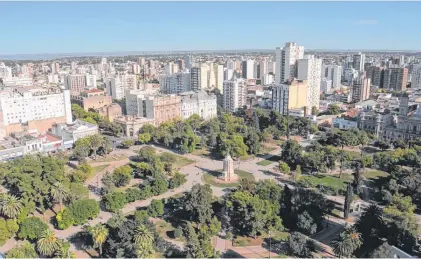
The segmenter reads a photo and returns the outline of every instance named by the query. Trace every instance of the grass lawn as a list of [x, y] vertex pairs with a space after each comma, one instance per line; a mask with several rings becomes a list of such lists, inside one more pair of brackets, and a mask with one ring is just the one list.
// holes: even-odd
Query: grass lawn
[[277, 155], [274, 155], [269, 157], [264, 160], [260, 161], [256, 163], [257, 165], [266, 166], [272, 164], [273, 162], [277, 162], [282, 159], [281, 158], [281, 157]]
[[[213, 186], [224, 188], [235, 187], [239, 185], [238, 182], [229, 183], [217, 182], [216, 179], [219, 175], [221, 175], [222, 170], [218, 170], [220, 171], [209, 173], [207, 173], [203, 174], [202, 178], [204, 182]], [[255, 180], [254, 176], [251, 174], [245, 171], [239, 170], [234, 170], [240, 179], [244, 179]]]
[[375, 170], [369, 170], [365, 169], [367, 170], [362, 174], [368, 179], [378, 179], [380, 178], [389, 176], [389, 174], [387, 172]]
[[[277, 241], [287, 241], [289, 236], [290, 236], [290, 233], [282, 231], [275, 231], [271, 233], [272, 240]], [[269, 236], [267, 235], [266, 237], [268, 238]]]
[[160, 155], [166, 154], [168, 156], [173, 156], [175, 158], [175, 162], [173, 163], [173, 167], [177, 169], [179, 169], [183, 167], [191, 164], [195, 162], [194, 160], [189, 159], [182, 156], [177, 155], [166, 152], [162, 152]]
[[197, 149], [193, 150], [193, 152], [191, 154], [199, 156], [209, 156], [212, 154], [205, 148], [200, 148], [202, 149]]
[[314, 187], [318, 185], [324, 185], [324, 186], [339, 190], [341, 189], [345, 189], [346, 185], [345, 182], [348, 182], [344, 179], [339, 179], [339, 177], [331, 176], [327, 175], [323, 175], [319, 174], [321, 175], [305, 175], [301, 176], [300, 181], [303, 181], [307, 183], [311, 186]]
[[184, 236], [182, 236], [179, 238], [175, 238], [174, 236], [174, 232], [175, 228], [169, 223], [163, 220], [161, 220], [154, 222], [154, 223], [156, 230], [158, 233], [162, 238], [171, 239], [179, 241], [185, 242], [185, 240]]
[[233, 245], [234, 247], [251, 246], [260, 246], [263, 242], [263, 238], [260, 236], [255, 239], [253, 237], [241, 236], [237, 236], [233, 241]]
[[91, 180], [96, 174], [103, 170], [110, 165], [108, 164], [106, 164], [104, 165], [92, 167], [93, 169], [92, 173], [87, 177], [87, 181]]
[[121, 154], [119, 155], [107, 155], [106, 157], [102, 157], [95, 160], [91, 160], [90, 163], [104, 162], [108, 162], [119, 161], [127, 158], [127, 156]]

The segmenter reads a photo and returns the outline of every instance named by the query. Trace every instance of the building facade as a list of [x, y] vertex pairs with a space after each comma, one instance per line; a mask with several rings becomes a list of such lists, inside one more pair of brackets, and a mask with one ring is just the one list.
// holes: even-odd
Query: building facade
[[[304, 46], [299, 46], [294, 42], [287, 42], [282, 50], [280, 47], [276, 48], [275, 53], [276, 64], [275, 83], [280, 84], [292, 79], [292, 78], [296, 77], [297, 73], [297, 61], [304, 57]], [[320, 75], [320, 69], [319, 72]]]
[[307, 102], [308, 86], [307, 81], [295, 80], [285, 84], [274, 84], [270, 87], [272, 87], [272, 109], [279, 112], [283, 115], [288, 115], [290, 109], [300, 109], [307, 106]]
[[189, 72], [185, 71], [178, 71], [180, 72], [170, 75], [166, 75], [161, 77], [160, 82], [160, 89], [162, 93], [167, 94], [177, 94], [185, 92], [190, 91], [191, 87], [191, 76]]
[[371, 83], [371, 79], [367, 77], [365, 73], [360, 74], [357, 78], [353, 80], [352, 84], [351, 93], [351, 98], [354, 103], [363, 101], [369, 99], [370, 95]]
[[230, 80], [224, 81], [223, 90], [223, 106], [225, 110], [230, 112], [234, 112], [240, 108], [244, 107], [247, 103], [247, 87], [246, 80], [244, 79], [239, 79], [234, 76], [232, 81]]
[[342, 70], [342, 66], [336, 65], [323, 65], [322, 68], [322, 78], [326, 78], [326, 80], [331, 80], [333, 89], [339, 88], [341, 85]]
[[357, 70], [358, 71], [364, 71], [365, 58], [365, 54], [364, 54], [360, 52], [360, 53], [353, 55], [353, 68]]
[[196, 92], [188, 92], [181, 94], [181, 112], [182, 118], [186, 119], [190, 117], [191, 115], [196, 114], [200, 116], [200, 118], [206, 120], [217, 116], [217, 97], [214, 95], [209, 95], [206, 91], [202, 91]]
[[94, 88], [94, 89], [87, 90], [80, 93], [80, 95], [72, 95], [71, 98], [71, 102], [79, 105], [87, 111], [91, 108], [93, 109], [97, 109], [107, 105], [111, 104], [112, 102], [111, 96], [107, 95], [106, 94], [104, 90], [102, 90]]
[[190, 78], [191, 90], [194, 91], [198, 91], [202, 89], [201, 84], [201, 71], [200, 67], [192, 67], [190, 70]]
[[307, 98], [307, 104], [306, 106], [310, 108], [314, 107], [319, 108], [320, 97], [321, 89], [321, 76], [320, 72], [322, 67], [322, 59], [317, 59], [312, 55], [307, 55], [302, 59], [298, 59], [298, 74], [297, 79], [303, 81], [307, 81], [307, 91], [308, 89]]
[[71, 74], [65, 76], [65, 83], [66, 89], [70, 90], [70, 93], [73, 95], [77, 95], [83, 91], [85, 90], [86, 84], [86, 79], [85, 75], [79, 74]]
[[390, 67], [386, 69], [385, 68], [384, 75], [383, 84], [383, 88], [390, 90], [398, 91], [402, 91], [406, 90], [407, 85], [408, 73], [408, 69], [403, 67]]
[[140, 130], [144, 125], [149, 124], [154, 125], [154, 120], [149, 118], [133, 116], [131, 115], [124, 115], [126, 116], [121, 116], [114, 118], [113, 122], [122, 127], [123, 132], [122, 132], [124, 136], [131, 137], [135, 137], [139, 134]]
[[125, 98], [125, 93], [126, 89], [122, 81], [120, 76], [116, 76], [118, 77], [108, 79], [106, 83], [106, 90], [108, 95], [109, 95], [114, 99], [120, 100]]

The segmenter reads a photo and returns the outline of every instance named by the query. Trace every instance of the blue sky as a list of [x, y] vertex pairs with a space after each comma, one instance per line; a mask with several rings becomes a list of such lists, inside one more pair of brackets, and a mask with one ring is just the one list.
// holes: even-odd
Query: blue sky
[[282, 45], [287, 41], [293, 41], [310, 49], [368, 49], [421, 50], [421, 2], [0, 2], [0, 22], [1, 26], [0, 47], [0, 54], [19, 54], [89, 52], [196, 50], [269, 49]]

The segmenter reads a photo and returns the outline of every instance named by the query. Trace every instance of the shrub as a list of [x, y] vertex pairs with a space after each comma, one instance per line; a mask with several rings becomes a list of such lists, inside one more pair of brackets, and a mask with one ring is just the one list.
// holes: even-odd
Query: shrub
[[133, 202], [135, 201], [144, 199], [143, 195], [144, 196], [142, 191], [138, 188], [130, 188], [125, 191], [125, 193], [127, 202]]
[[145, 210], [139, 210], [141, 211], [136, 211], [134, 215], [136, 220], [141, 223], [145, 223], [149, 219], [149, 215], [147, 211]]
[[159, 195], [164, 193], [168, 191], [168, 181], [163, 177], [159, 177], [153, 181], [151, 188], [153, 195]]
[[18, 236], [21, 239], [23, 239], [38, 240], [43, 232], [47, 229], [48, 229], [48, 225], [39, 218], [37, 217], [29, 217], [25, 219], [24, 219], [20, 225]]
[[111, 212], [116, 212], [124, 207], [127, 202], [127, 200], [125, 194], [121, 192], [114, 192], [107, 194], [104, 196], [102, 201], [106, 209]]
[[149, 205], [147, 210], [149, 215], [152, 217], [159, 217], [163, 215], [164, 213], [164, 205], [162, 201], [160, 200], [152, 200], [150, 205]]
[[129, 165], [125, 165], [117, 168], [112, 175], [112, 179], [116, 187], [120, 187], [128, 185], [133, 177], [133, 170]]

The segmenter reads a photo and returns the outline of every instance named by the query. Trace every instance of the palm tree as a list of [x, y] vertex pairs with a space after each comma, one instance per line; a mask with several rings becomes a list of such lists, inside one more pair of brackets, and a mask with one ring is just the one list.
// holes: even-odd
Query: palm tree
[[353, 252], [362, 245], [361, 236], [353, 227], [345, 227], [345, 229], [341, 232], [339, 236], [333, 240], [332, 239], [331, 245], [336, 256], [340, 257], [344, 257], [348, 258], [352, 256]]
[[42, 255], [49, 256], [53, 255], [57, 250], [59, 246], [58, 241], [55, 234], [52, 230], [48, 229], [46, 229], [41, 235], [40, 239], [37, 242], [37, 247], [39, 251]]
[[105, 241], [108, 235], [108, 229], [102, 224], [100, 223], [96, 225], [88, 228], [89, 233], [93, 236], [92, 237], [94, 244], [98, 247], [100, 251], [100, 255], [102, 255], [102, 245]]
[[139, 255], [141, 258], [150, 257], [153, 253], [153, 249], [154, 235], [151, 230], [146, 227], [148, 226], [143, 225], [139, 225], [135, 230], [134, 243], [139, 247], [140, 251], [139, 250]]
[[356, 230], [360, 233], [361, 233], [363, 240], [364, 240], [366, 244], [370, 238], [373, 237], [377, 236], [378, 234], [377, 232], [381, 231], [384, 225], [383, 222], [382, 213], [382, 209], [376, 205], [372, 204], [367, 209], [360, 217], [356, 223], [355, 226]]
[[69, 191], [66, 186], [62, 183], [60, 182], [56, 182], [51, 189], [50, 193], [54, 201], [58, 202], [60, 205], [60, 209], [62, 209], [62, 205], [65, 200], [69, 197]]
[[9, 218], [15, 218], [19, 215], [21, 211], [23, 206], [19, 199], [15, 196], [7, 194], [4, 194], [0, 196], [0, 213], [5, 216]]
[[67, 258], [71, 259], [76, 258], [76, 255], [72, 252], [70, 250], [70, 243], [65, 241], [61, 239], [58, 239], [57, 242], [57, 249], [55, 253], [55, 256], [58, 258]]

